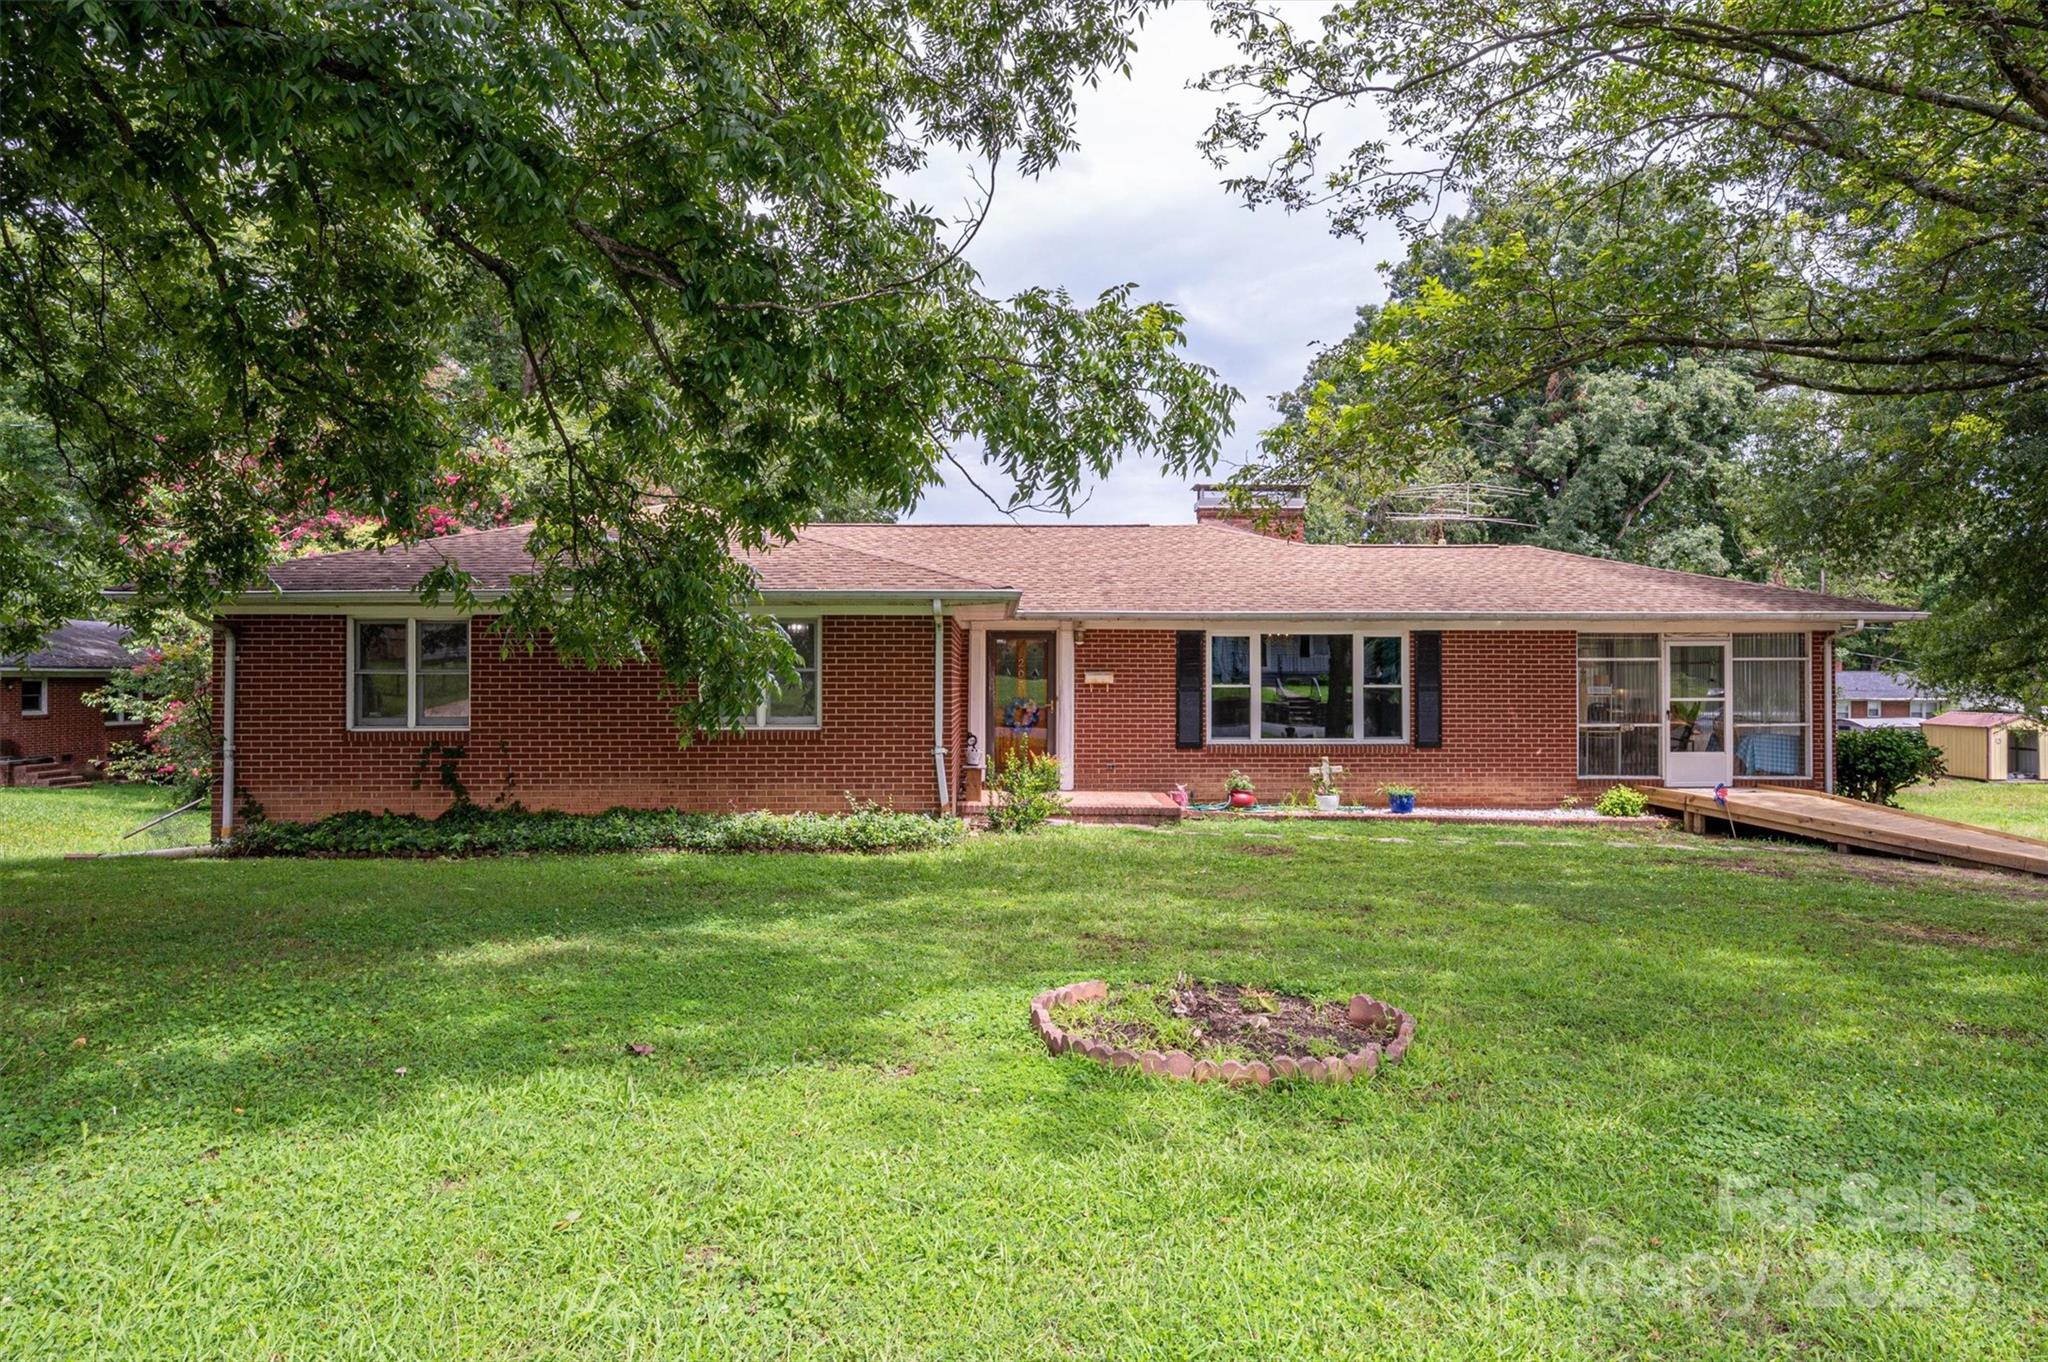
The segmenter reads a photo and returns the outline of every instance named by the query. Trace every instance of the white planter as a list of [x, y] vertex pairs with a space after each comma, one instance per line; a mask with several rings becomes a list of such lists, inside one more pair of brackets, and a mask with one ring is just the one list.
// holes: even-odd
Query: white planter
[[1317, 793], [1315, 797], [1318, 811], [1325, 812], [1335, 812], [1339, 810], [1340, 792], [1332, 792], [1328, 793]]

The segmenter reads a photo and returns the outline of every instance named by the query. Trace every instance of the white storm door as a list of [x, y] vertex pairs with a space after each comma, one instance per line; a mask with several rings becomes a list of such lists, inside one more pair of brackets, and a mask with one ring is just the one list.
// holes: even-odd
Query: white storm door
[[1667, 687], [1664, 783], [1672, 787], [1706, 788], [1732, 780], [1731, 745], [1728, 740], [1729, 709], [1729, 641], [1725, 639], [1667, 639], [1666, 669]]

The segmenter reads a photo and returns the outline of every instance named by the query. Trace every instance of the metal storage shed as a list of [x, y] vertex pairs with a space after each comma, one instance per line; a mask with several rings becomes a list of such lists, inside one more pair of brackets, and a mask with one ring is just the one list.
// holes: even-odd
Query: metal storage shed
[[1920, 730], [1930, 744], [1942, 752], [1949, 776], [1975, 780], [2040, 779], [2041, 725], [2022, 715], [1969, 711], [1951, 711], [1926, 720]]

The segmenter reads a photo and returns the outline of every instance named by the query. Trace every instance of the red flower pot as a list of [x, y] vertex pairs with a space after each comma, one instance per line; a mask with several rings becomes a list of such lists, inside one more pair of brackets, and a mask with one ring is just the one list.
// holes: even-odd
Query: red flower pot
[[1256, 798], [1254, 793], [1250, 791], [1237, 791], [1231, 793], [1229, 797], [1229, 804], [1235, 808], [1250, 808], [1256, 804]]

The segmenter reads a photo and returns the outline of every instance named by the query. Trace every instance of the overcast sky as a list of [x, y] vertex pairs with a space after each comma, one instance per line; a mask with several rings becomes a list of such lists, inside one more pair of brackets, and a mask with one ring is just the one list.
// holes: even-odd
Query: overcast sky
[[[1009, 177], [1000, 182], [993, 213], [967, 254], [999, 297], [1031, 285], [1065, 286], [1081, 301], [1126, 280], [1138, 284], [1138, 297], [1171, 302], [1187, 317], [1188, 356], [1211, 367], [1244, 394], [1218, 476], [1245, 460], [1274, 416], [1270, 398], [1296, 384], [1314, 348], [1348, 333], [1356, 307], [1382, 293], [1377, 265], [1400, 254], [1400, 242], [1392, 231], [1363, 243], [1332, 238], [1321, 215], [1250, 211], [1226, 191], [1196, 145], [1213, 112], [1217, 97], [1185, 88], [1197, 74], [1234, 59], [1235, 45], [1210, 33], [1207, 5], [1185, 2], [1151, 16], [1138, 38], [1131, 79], [1112, 78], [1079, 98], [1078, 150], [1038, 182]], [[1193, 501], [1185, 479], [1164, 477], [1157, 467], [1130, 460], [1097, 486], [1075, 519], [1098, 523], [1191, 521]], [[945, 485], [931, 490], [910, 519], [921, 521], [991, 521], [1002, 517], [950, 466]], [[943, 213], [958, 210], [967, 186], [921, 179], [914, 195]], [[976, 477], [1001, 498], [1011, 489], [978, 471]]]

